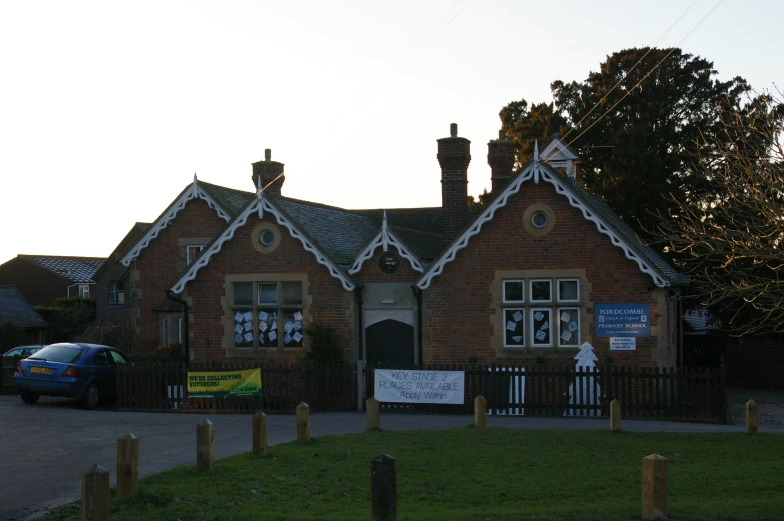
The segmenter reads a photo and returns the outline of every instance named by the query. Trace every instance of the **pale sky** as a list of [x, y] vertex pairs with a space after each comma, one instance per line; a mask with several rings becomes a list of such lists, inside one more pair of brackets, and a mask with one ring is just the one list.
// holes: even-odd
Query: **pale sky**
[[[348, 208], [440, 206], [440, 171], [436, 158], [436, 139], [449, 136], [449, 123], [459, 123], [459, 135], [473, 141], [468, 193], [475, 195], [491, 185], [486, 142], [497, 137], [500, 109], [510, 101], [551, 102], [550, 82], [584, 80], [609, 54], [629, 47], [680, 46], [684, 51], [713, 61], [721, 79], [741, 75], [757, 89], [773, 89], [784, 82], [781, 42], [782, 0], [725, 0], [698, 26], [720, 0], [565, 0], [273, 1], [157, 1], [111, 2], [0, 0], [0, 264], [19, 254], [107, 256], [136, 221], [152, 222], [193, 178], [251, 192], [251, 163], [264, 158], [264, 148], [272, 148], [272, 159], [285, 163], [284, 195]], [[665, 33], [691, 5], [690, 9], [665, 37]]]

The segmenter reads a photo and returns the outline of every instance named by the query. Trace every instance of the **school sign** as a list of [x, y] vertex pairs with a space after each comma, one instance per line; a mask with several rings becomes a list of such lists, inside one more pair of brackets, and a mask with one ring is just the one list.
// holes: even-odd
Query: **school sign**
[[597, 337], [650, 337], [650, 305], [641, 303], [616, 303], [612, 304], [594, 304], [595, 328]]

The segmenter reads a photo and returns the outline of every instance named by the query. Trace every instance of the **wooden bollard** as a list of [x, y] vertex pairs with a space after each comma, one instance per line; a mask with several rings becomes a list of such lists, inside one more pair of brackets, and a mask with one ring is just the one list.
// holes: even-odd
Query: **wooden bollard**
[[97, 464], [92, 464], [83, 472], [82, 479], [81, 514], [81, 521], [108, 521], [109, 517], [109, 472]]
[[366, 410], [367, 430], [380, 430], [380, 402], [373, 397], [366, 399]]
[[198, 470], [205, 471], [214, 471], [213, 433], [213, 423], [205, 418], [201, 423], [196, 425], [196, 465]]
[[396, 475], [395, 458], [385, 454], [374, 458], [371, 462], [371, 515], [372, 521], [397, 521]]
[[613, 399], [610, 404], [610, 428], [612, 432], [619, 432], [621, 429], [621, 406], [619, 400]]
[[754, 434], [758, 432], [758, 406], [754, 400], [749, 400], [746, 404], [746, 432], [750, 434]]
[[475, 398], [474, 403], [475, 412], [474, 413], [474, 423], [476, 427], [482, 429], [486, 428], [486, 399], [480, 395]]
[[309, 406], [305, 402], [301, 402], [296, 408], [297, 434], [297, 441], [306, 441], [310, 440]]
[[265, 413], [259, 410], [252, 416], [252, 428], [253, 436], [252, 434], [253, 453], [256, 455], [262, 456], [267, 454], [267, 419]]
[[642, 519], [645, 521], [667, 521], [668, 517], [667, 500], [667, 485], [668, 479], [667, 475], [668, 463], [667, 459], [657, 454], [653, 454], [642, 458], [643, 469], [642, 482]]
[[119, 499], [126, 499], [137, 495], [138, 491], [138, 461], [139, 451], [138, 438], [132, 433], [126, 432], [117, 441], [117, 466], [116, 497]]

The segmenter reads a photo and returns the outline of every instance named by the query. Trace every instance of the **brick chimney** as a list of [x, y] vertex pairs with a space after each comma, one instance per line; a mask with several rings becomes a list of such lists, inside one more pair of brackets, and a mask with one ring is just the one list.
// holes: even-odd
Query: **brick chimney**
[[453, 122], [450, 126], [450, 137], [438, 139], [438, 152], [437, 156], [442, 172], [442, 209], [445, 239], [450, 241], [456, 237], [466, 223], [468, 212], [467, 169], [470, 162], [470, 140], [457, 136], [457, 124]]
[[489, 141], [487, 161], [491, 168], [492, 192], [497, 193], [505, 187], [512, 178], [515, 159], [515, 146], [513, 142], [507, 140], [504, 131], [500, 130], [498, 139]]
[[266, 187], [265, 193], [276, 196], [281, 196], [281, 189], [286, 175], [282, 175], [284, 170], [284, 164], [271, 160], [271, 149], [265, 149], [265, 159], [252, 164], [253, 172], [253, 181], [254, 187], [257, 187], [260, 179], [261, 187]]

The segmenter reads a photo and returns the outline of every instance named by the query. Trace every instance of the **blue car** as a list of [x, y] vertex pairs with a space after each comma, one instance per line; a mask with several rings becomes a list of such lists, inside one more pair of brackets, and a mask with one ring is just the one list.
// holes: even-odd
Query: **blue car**
[[81, 343], [58, 343], [45, 347], [28, 357], [17, 362], [14, 378], [14, 385], [24, 403], [35, 403], [41, 395], [74, 398], [82, 401], [85, 408], [94, 409], [102, 398], [114, 397], [116, 386], [116, 364], [128, 362], [128, 358], [117, 349], [101, 345]]

